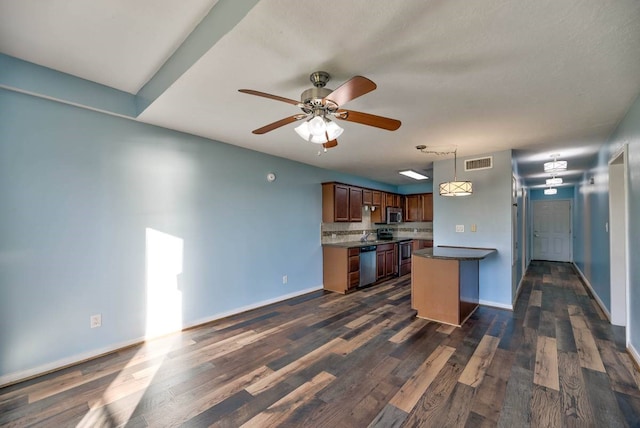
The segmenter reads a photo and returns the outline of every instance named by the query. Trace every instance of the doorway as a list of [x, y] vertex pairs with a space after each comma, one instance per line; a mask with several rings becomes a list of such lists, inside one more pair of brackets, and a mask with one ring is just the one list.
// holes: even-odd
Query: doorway
[[612, 159], [609, 164], [609, 227], [610, 249], [610, 278], [611, 300], [611, 321], [613, 325], [627, 326], [627, 315], [628, 311], [627, 304], [628, 283], [627, 274], [627, 218], [626, 213], [627, 209], [626, 196], [626, 145], [625, 149]]
[[572, 261], [572, 253], [571, 200], [552, 200], [548, 201], [533, 201], [533, 259], [540, 260], [566, 262]]

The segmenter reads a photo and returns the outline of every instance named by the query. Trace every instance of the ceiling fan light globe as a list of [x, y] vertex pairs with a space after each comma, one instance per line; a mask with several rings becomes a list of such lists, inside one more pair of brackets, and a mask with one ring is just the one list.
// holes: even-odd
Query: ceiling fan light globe
[[309, 122], [305, 121], [298, 126], [294, 128], [296, 133], [302, 138], [307, 141], [309, 141], [311, 134], [308, 123]]
[[308, 128], [310, 133], [315, 136], [324, 136], [327, 129], [327, 126], [324, 119], [320, 116], [316, 116], [308, 121]]
[[342, 128], [334, 122], [329, 120], [326, 124], [326, 133], [329, 137], [329, 141], [332, 140], [337, 139], [343, 132], [343, 128]]

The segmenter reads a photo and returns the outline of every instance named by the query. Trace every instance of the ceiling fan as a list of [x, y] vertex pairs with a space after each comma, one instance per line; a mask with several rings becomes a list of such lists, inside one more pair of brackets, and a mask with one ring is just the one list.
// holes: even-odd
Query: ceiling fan
[[304, 120], [302, 124], [295, 128], [296, 132], [304, 139], [311, 142], [321, 144], [326, 149], [334, 147], [338, 144], [336, 138], [342, 133], [342, 129], [330, 117], [393, 131], [398, 129], [402, 123], [398, 120], [384, 117], [340, 108], [344, 104], [377, 88], [374, 82], [362, 76], [356, 76], [347, 81], [334, 90], [324, 88], [330, 78], [329, 72], [318, 71], [309, 75], [314, 87], [306, 90], [302, 93], [299, 101], [248, 89], [239, 89], [239, 92], [263, 97], [295, 105], [301, 109], [303, 113], [296, 114], [251, 131], [255, 134], [263, 134], [293, 122]]

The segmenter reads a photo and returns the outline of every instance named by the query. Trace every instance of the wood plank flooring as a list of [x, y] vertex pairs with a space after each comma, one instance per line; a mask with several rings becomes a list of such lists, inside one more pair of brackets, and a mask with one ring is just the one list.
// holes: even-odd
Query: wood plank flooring
[[640, 375], [624, 348], [624, 329], [610, 325], [568, 263], [532, 262], [514, 312], [481, 306], [461, 329], [416, 318], [410, 307], [410, 278], [406, 276], [348, 295], [317, 292], [221, 320], [160, 340], [133, 347], [44, 376], [0, 389], [0, 426], [87, 427], [103, 426], [154, 427], [239, 427], [293, 426], [316, 427], [490, 427], [564, 427], [640, 427]]

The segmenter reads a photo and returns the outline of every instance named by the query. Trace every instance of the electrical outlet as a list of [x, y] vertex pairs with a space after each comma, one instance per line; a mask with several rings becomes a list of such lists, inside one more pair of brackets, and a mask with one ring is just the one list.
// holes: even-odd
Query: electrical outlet
[[457, 233], [461, 233], [464, 232], [464, 225], [457, 225], [455, 226], [455, 230]]
[[282, 282], [283, 284], [287, 284], [288, 282], [288, 277], [289, 276], [285, 275], [282, 278]]
[[477, 232], [477, 226], [476, 224], [472, 224], [470, 227], [470, 231], [473, 232]]
[[102, 322], [101, 318], [101, 314], [95, 314], [97, 315], [92, 315], [90, 318], [90, 328], [96, 328], [101, 327]]

